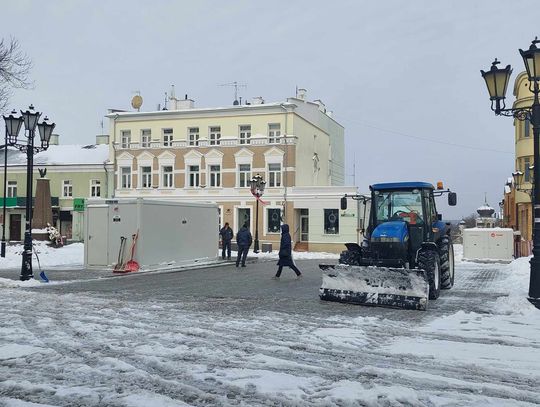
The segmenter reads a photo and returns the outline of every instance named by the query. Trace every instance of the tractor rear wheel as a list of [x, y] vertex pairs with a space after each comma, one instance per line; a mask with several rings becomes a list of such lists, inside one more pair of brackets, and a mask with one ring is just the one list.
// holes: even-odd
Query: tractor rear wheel
[[446, 236], [441, 239], [439, 243], [440, 260], [441, 276], [441, 289], [449, 289], [453, 287], [454, 283], [454, 256], [453, 245], [450, 237]]
[[418, 266], [422, 269], [426, 271], [428, 279], [429, 287], [429, 299], [437, 299], [440, 294], [441, 283], [440, 262], [439, 256], [437, 252], [433, 250], [421, 250], [418, 255]]

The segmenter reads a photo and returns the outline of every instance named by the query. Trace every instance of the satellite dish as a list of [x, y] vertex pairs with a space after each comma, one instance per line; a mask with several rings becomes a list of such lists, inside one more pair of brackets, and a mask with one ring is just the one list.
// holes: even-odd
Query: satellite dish
[[135, 95], [132, 99], [131, 104], [133, 108], [139, 110], [143, 103], [143, 98], [139, 95]]

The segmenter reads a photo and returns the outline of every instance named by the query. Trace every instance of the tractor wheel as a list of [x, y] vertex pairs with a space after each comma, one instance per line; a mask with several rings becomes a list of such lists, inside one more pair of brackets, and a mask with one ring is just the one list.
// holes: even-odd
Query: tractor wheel
[[437, 252], [433, 250], [421, 250], [418, 255], [418, 264], [420, 268], [426, 271], [428, 279], [429, 287], [429, 299], [437, 299], [440, 294], [441, 282], [440, 265], [440, 261], [439, 256]]
[[441, 239], [439, 243], [441, 277], [441, 289], [449, 289], [453, 287], [454, 283], [454, 256], [453, 245], [450, 237], [446, 236]]

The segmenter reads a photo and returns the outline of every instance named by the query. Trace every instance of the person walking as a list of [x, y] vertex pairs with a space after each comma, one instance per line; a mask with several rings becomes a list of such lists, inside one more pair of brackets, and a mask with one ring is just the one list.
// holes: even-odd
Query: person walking
[[244, 223], [242, 227], [238, 232], [236, 238], [238, 249], [238, 254], [236, 262], [236, 267], [239, 267], [240, 262], [242, 267], [246, 267], [245, 263], [248, 251], [252, 243], [252, 236], [248, 228], [248, 224]]
[[223, 228], [219, 231], [222, 241], [222, 259], [225, 260], [225, 256], [227, 252], [227, 260], [231, 260], [231, 241], [234, 236], [233, 230], [230, 227], [228, 222], [226, 222]]
[[277, 264], [279, 266], [276, 275], [272, 278], [279, 279], [284, 266], [290, 267], [296, 274], [297, 278], [299, 278], [303, 275], [293, 262], [292, 255], [292, 246], [291, 237], [289, 231], [289, 225], [284, 223], [281, 227], [282, 234], [281, 237], [279, 255], [279, 260]]

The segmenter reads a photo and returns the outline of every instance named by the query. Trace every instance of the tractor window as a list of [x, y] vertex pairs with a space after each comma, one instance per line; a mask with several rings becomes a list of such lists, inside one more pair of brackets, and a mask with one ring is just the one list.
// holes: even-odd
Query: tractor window
[[407, 222], [412, 225], [421, 224], [423, 223], [422, 199], [420, 190], [415, 189], [411, 191], [379, 191], [375, 193], [375, 197], [376, 225], [384, 222], [402, 220]]

